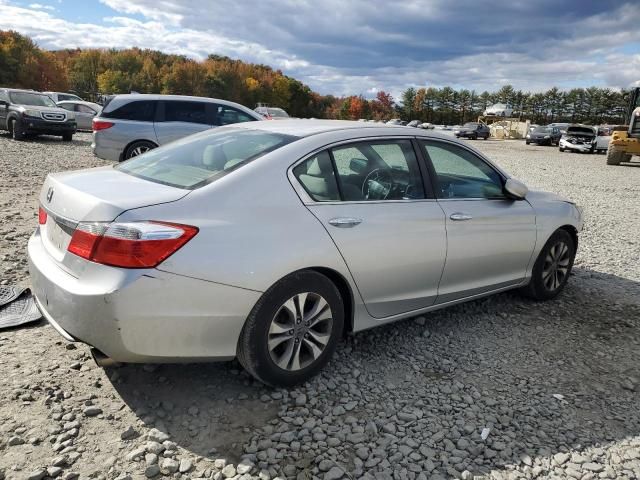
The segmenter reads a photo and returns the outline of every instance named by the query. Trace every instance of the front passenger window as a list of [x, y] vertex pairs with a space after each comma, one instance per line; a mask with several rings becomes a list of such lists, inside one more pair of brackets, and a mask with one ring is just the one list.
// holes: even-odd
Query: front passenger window
[[434, 141], [421, 141], [427, 156], [431, 161], [436, 174], [438, 187], [436, 193], [439, 198], [473, 198], [502, 199], [506, 198], [503, 191], [503, 181], [500, 175], [484, 161], [466, 149], [449, 143]]

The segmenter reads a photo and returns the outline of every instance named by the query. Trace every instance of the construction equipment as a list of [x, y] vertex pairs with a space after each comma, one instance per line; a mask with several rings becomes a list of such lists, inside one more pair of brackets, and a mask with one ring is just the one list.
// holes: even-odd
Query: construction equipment
[[630, 162], [632, 155], [640, 155], [640, 87], [636, 87], [631, 92], [631, 96], [627, 114], [629, 121], [628, 125], [614, 127], [608, 148], [606, 160], [607, 165], [618, 165], [623, 162]]

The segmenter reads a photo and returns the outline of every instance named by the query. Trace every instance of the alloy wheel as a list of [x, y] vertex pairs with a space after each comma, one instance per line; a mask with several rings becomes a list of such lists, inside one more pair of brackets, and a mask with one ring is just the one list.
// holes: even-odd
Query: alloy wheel
[[130, 159], [131, 158], [140, 155], [150, 150], [150, 148], [146, 146], [139, 146], [135, 148], [131, 151]]
[[331, 337], [333, 323], [332, 312], [328, 302], [318, 294], [310, 292], [295, 294], [279, 308], [271, 322], [268, 333], [268, 348], [271, 358], [276, 365], [284, 370], [293, 371], [300, 370], [310, 365], [320, 357], [325, 349]]
[[560, 241], [553, 245], [549, 250], [544, 262], [542, 273], [543, 284], [548, 291], [553, 291], [560, 287], [568, 274], [570, 262], [571, 261], [569, 248], [564, 242]]

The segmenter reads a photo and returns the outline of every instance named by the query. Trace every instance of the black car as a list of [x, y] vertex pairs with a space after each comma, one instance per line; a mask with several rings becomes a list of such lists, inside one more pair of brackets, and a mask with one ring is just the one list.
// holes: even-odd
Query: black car
[[490, 134], [490, 130], [488, 126], [484, 124], [476, 122], [468, 122], [458, 129], [454, 131], [454, 135], [458, 138], [465, 138], [474, 139], [482, 138], [485, 140], [489, 138]]
[[559, 127], [553, 126], [541, 126], [537, 127], [527, 135], [525, 140], [527, 145], [531, 143], [535, 143], [539, 145], [558, 145], [561, 137], [562, 133]]
[[38, 92], [29, 90], [7, 89], [0, 89], [0, 130], [7, 130], [15, 140], [21, 140], [30, 135], [44, 134], [62, 136], [64, 141], [71, 141], [77, 127], [75, 114], [57, 106], [48, 95]]

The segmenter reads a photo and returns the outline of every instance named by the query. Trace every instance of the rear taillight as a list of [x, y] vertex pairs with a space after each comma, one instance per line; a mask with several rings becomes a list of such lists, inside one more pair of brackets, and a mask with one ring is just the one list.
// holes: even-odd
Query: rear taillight
[[45, 225], [47, 222], [48, 215], [46, 211], [43, 207], [39, 207], [38, 216], [38, 221], [39, 225]]
[[152, 268], [158, 265], [188, 242], [198, 231], [197, 227], [170, 223], [148, 221], [148, 222], [112, 223], [95, 222], [91, 223], [79, 223], [76, 228], [68, 247], [68, 251], [85, 259], [101, 264], [125, 268]]
[[112, 122], [101, 120], [93, 119], [92, 124], [92, 128], [93, 132], [94, 132], [110, 128], [115, 124]]

